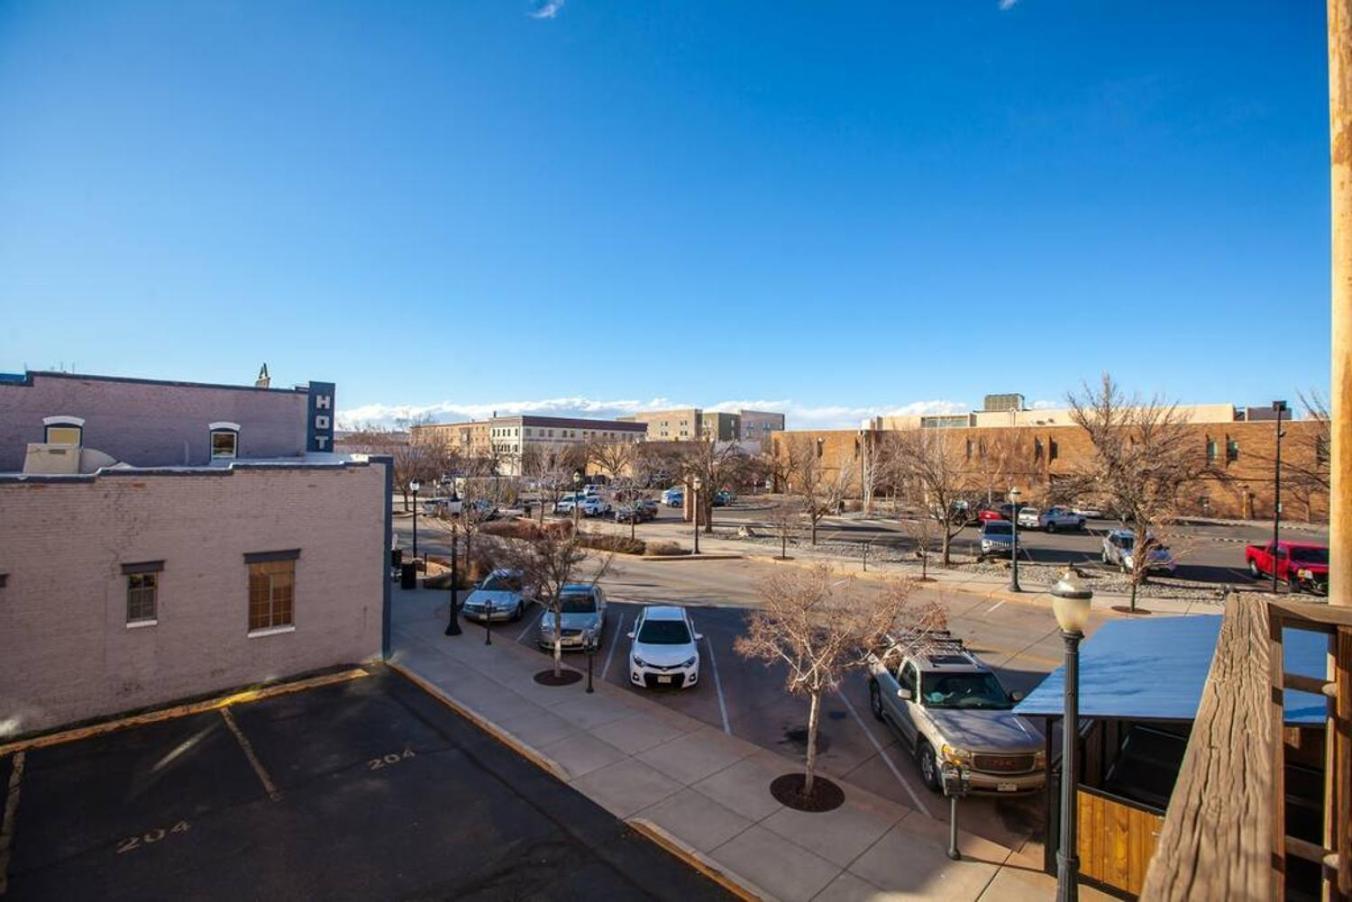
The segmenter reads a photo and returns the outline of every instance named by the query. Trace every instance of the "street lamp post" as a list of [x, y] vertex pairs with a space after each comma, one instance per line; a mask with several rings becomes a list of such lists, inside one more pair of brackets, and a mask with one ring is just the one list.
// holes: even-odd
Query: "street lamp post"
[[580, 506], [579, 495], [581, 491], [581, 486], [584, 478], [581, 471], [576, 471], [573, 475], [574, 494], [573, 495], [573, 507], [575, 535], [579, 529], [580, 519]]
[[412, 480], [409, 484], [409, 488], [413, 496], [412, 544], [412, 555], [416, 559], [418, 552], [418, 546], [417, 541], [418, 493], [422, 484], [417, 480]]
[[1018, 556], [1019, 552], [1018, 539], [1018, 522], [1020, 490], [1016, 487], [1012, 487], [1008, 494], [1011, 505], [1011, 527], [1012, 531], [1011, 554], [1011, 577], [1008, 589], [1012, 592], [1021, 592], [1018, 576]]
[[1065, 649], [1064, 712], [1062, 730], [1060, 841], [1057, 856], [1058, 871], [1057, 902], [1078, 902], [1077, 812], [1076, 797], [1078, 776], [1076, 770], [1076, 741], [1078, 730], [1079, 645], [1090, 615], [1092, 592], [1081, 586], [1072, 568], [1068, 570], [1052, 589], [1054, 614], [1061, 630]]
[[[1282, 423], [1283, 415], [1287, 410], [1287, 403], [1282, 400], [1272, 402], [1272, 408], [1276, 414], [1274, 492], [1272, 578], [1272, 593], [1278, 593], [1278, 575], [1279, 569], [1277, 565], [1279, 548], [1278, 544], [1281, 514], [1281, 441], [1283, 437]], [[1288, 580], [1291, 579], [1290, 571], [1291, 561], [1287, 558]]]
[[461, 635], [462, 631], [458, 619], [458, 558], [457, 554], [458, 536], [458, 521], [452, 518], [451, 527], [451, 593], [450, 616], [445, 634], [449, 636]]
[[699, 495], [702, 484], [702, 480], [699, 476], [695, 476], [691, 481], [692, 493], [692, 519], [694, 526], [694, 554], [699, 554], [700, 512], [700, 497]]

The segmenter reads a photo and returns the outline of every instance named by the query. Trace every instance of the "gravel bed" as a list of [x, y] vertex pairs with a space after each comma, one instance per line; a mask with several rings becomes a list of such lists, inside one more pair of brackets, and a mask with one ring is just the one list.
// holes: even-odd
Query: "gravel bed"
[[[1161, 598], [1223, 604], [1223, 587], [1156, 575], [1138, 587], [1138, 598]], [[801, 558], [817, 557], [862, 563], [861, 543], [821, 541], [814, 547], [805, 540], [790, 539], [788, 544], [792, 554]], [[1097, 593], [1130, 595], [1130, 581], [1118, 571], [1101, 567], [1096, 560], [1077, 565], [1083, 583]], [[953, 574], [1007, 575], [1010, 567], [1007, 560], [978, 561], [969, 555], [953, 553], [953, 566], [946, 572]], [[883, 545], [876, 545], [869, 548], [868, 561], [900, 565], [907, 575], [920, 575], [922, 568], [914, 553]], [[1049, 586], [1059, 578], [1063, 565], [1039, 564], [1020, 560], [1020, 579], [1029, 586]], [[716, 537], [760, 546], [777, 553], [782, 544], [776, 536], [759, 535], [744, 537], [732, 532], [715, 531]], [[929, 572], [941, 572], [938, 552], [932, 552], [929, 561]]]

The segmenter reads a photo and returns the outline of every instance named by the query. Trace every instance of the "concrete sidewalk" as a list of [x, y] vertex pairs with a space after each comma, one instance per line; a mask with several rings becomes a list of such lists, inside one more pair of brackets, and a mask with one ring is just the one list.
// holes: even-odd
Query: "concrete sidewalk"
[[[549, 666], [548, 658], [513, 641], [531, 623], [501, 625], [501, 640], [485, 646], [481, 629], [472, 626], [461, 637], [444, 637], [447, 596], [443, 593], [394, 590], [392, 663], [420, 678], [424, 685], [513, 747], [635, 827], [677, 848], [690, 864], [726, 879], [749, 895], [782, 900], [910, 898], [957, 900], [1050, 899], [1056, 882], [1041, 871], [1041, 847], [1017, 852], [964, 831], [959, 835], [963, 861], [947, 859], [947, 824], [838, 780], [847, 797], [844, 806], [830, 813], [806, 814], [783, 807], [769, 794], [769, 783], [775, 777], [801, 769], [801, 764], [599, 680], [589, 695], [584, 683], [549, 688], [533, 682], [533, 675]], [[1083, 899], [1109, 898], [1082, 886]]]

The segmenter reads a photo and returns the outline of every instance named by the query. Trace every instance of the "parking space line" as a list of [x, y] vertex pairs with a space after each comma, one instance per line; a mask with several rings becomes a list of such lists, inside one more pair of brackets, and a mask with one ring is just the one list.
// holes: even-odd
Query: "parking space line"
[[258, 758], [250, 742], [239, 727], [228, 708], [221, 708], [220, 712], [222, 717], [237, 740], [247, 759], [257, 775], [269, 797], [273, 801], [277, 801], [281, 798], [281, 794]]
[[865, 734], [875, 749], [878, 755], [913, 801], [921, 812], [933, 820], [934, 816], [929, 810], [892, 761], [881, 744], [873, 734], [844, 693], [837, 689], [836, 693]]
[[989, 608], [984, 612], [987, 616], [992, 613], [1006, 603], [1005, 601], [1000, 601]]
[[11, 764], [12, 768], [3, 811], [3, 815], [0, 819], [0, 896], [7, 892], [8, 869], [20, 792], [26, 757], [26, 753], [22, 750], [14, 753]]
[[526, 625], [519, 634], [516, 640], [519, 644], [536, 623], [542, 616], [545, 608], [541, 605], [535, 615], [529, 619]]
[[728, 735], [732, 735], [721, 681], [711, 641], [707, 635], [704, 637], [713, 674], [724, 732]]
[[612, 636], [611, 644], [606, 656], [600, 676], [601, 681], [605, 680], [612, 661], [616, 647], [624, 635], [623, 626], [625, 616], [624, 612], [621, 611], [618, 623]]

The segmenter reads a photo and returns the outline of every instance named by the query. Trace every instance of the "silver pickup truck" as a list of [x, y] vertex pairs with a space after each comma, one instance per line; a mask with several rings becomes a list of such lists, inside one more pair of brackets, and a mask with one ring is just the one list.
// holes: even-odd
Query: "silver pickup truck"
[[913, 750], [925, 785], [936, 793], [942, 789], [941, 762], [947, 762], [969, 768], [971, 792], [1001, 794], [1033, 791], [1044, 787], [1044, 735], [1035, 725], [1010, 711], [1019, 696], [1007, 694], [994, 673], [955, 639], [944, 638], [927, 645], [924, 651], [884, 662], [875, 658], [870, 665], [870, 707], [876, 718], [889, 724]]

